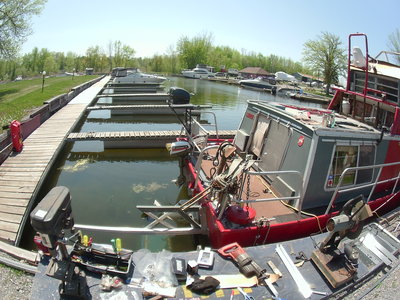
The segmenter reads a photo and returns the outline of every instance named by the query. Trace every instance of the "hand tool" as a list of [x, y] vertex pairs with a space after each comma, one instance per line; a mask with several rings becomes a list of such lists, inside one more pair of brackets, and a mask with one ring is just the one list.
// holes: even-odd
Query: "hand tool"
[[242, 288], [240, 287], [237, 288], [242, 295], [243, 295], [245, 300], [254, 300], [254, 297], [251, 296], [244, 292]]
[[266, 270], [261, 268], [245, 251], [238, 243], [233, 243], [225, 246], [219, 249], [218, 252], [221, 255], [225, 257], [231, 257], [238, 265], [239, 269], [246, 277], [250, 277], [256, 275], [260, 284], [266, 284], [270, 290], [273, 296], [278, 297], [278, 293], [274, 286], [268, 279], [268, 274], [266, 274]]

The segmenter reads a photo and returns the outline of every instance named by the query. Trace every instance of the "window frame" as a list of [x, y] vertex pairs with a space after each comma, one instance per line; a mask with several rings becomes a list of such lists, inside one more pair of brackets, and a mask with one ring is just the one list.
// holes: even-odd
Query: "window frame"
[[[332, 169], [333, 167], [333, 162], [335, 158], [338, 147], [357, 147], [356, 165], [353, 167], [361, 167], [360, 163], [361, 147], [368, 146], [373, 148], [373, 152], [372, 163], [367, 165], [375, 165], [376, 163], [377, 147], [376, 143], [370, 142], [371, 143], [365, 142], [358, 143], [346, 142], [339, 142], [335, 143], [329, 163], [329, 166], [326, 178], [324, 184], [324, 189], [327, 191], [331, 191], [337, 189], [337, 184], [334, 183], [335, 174], [334, 174]], [[349, 184], [345, 184], [342, 182], [341, 188], [355, 187], [374, 182], [375, 171], [373, 168], [369, 181], [358, 182], [358, 177], [361, 175], [358, 173], [364, 170], [358, 170], [354, 171], [354, 176], [353, 183]], [[329, 180], [333, 180], [333, 185], [328, 185]], [[338, 176], [340, 177], [346, 166]], [[330, 177], [333, 176], [333, 178]]]

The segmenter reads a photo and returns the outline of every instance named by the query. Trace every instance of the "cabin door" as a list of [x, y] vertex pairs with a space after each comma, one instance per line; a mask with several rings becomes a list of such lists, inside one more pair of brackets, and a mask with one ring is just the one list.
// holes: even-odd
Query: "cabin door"
[[261, 161], [258, 166], [264, 171], [272, 171], [279, 170], [286, 155], [289, 141], [291, 134], [290, 128], [279, 123], [274, 120], [271, 120], [268, 132], [264, 140], [264, 145], [261, 157]]

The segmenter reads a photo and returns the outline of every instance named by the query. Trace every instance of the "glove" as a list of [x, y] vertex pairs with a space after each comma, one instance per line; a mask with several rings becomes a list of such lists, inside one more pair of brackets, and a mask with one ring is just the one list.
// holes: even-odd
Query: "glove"
[[202, 279], [195, 279], [195, 281], [187, 287], [192, 291], [198, 294], [204, 294], [208, 295], [216, 291], [216, 290], [220, 283], [218, 280], [210, 276], [207, 276], [204, 280]]

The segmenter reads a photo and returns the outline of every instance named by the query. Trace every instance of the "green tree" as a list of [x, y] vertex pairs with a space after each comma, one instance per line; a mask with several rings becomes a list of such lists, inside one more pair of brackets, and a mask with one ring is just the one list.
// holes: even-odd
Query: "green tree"
[[313, 71], [323, 75], [326, 85], [326, 95], [329, 95], [329, 88], [332, 83], [337, 83], [339, 75], [342, 74], [346, 66], [346, 60], [345, 49], [341, 48], [342, 43], [339, 37], [331, 33], [324, 32], [315, 40], [309, 40], [304, 44], [303, 53], [303, 59], [305, 62]]
[[95, 46], [93, 47], [89, 47], [86, 52], [86, 67], [93, 68], [94, 68], [95, 71], [101, 71], [102, 67], [102, 57], [106, 55], [104, 54], [99, 46]]
[[[391, 35], [390, 33], [389, 39], [388, 46], [391, 51], [395, 52], [400, 53], [400, 30], [398, 29], [396, 29]], [[397, 63], [400, 63], [400, 56], [397, 55], [396, 57], [397, 59]]]
[[173, 45], [170, 45], [167, 49], [167, 54], [165, 58], [166, 66], [166, 71], [172, 74], [176, 74], [178, 69], [178, 54]]
[[211, 49], [212, 45], [212, 35], [207, 33], [204, 34], [199, 35], [191, 39], [185, 36], [181, 38], [177, 43], [177, 48], [179, 55], [180, 59], [182, 62], [182, 66], [186, 68], [194, 68], [198, 64], [208, 64], [208, 55]]
[[134, 62], [134, 60], [135, 50], [129, 46], [124, 44], [123, 45], [121, 41], [115, 41], [113, 44], [113, 49], [108, 51], [111, 53], [113, 52], [113, 62], [114, 66], [119, 67], [131, 67]]
[[31, 32], [29, 21], [31, 16], [40, 13], [46, 1], [44, 0], [8, 0], [4, 1], [0, 1], [0, 57], [5, 57], [10, 58], [15, 56], [19, 50], [20, 46]]

